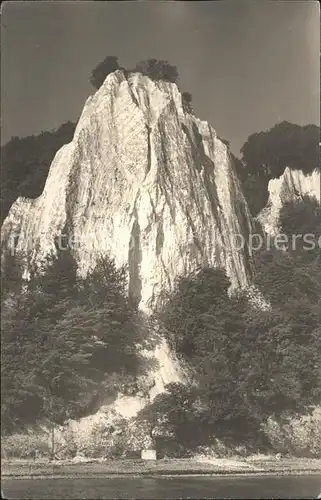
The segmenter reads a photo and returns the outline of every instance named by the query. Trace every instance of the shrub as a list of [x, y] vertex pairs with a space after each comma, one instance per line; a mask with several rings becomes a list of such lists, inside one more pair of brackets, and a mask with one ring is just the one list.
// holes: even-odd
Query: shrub
[[266, 423], [262, 425], [262, 429], [267, 436], [273, 449], [274, 453], [291, 454], [292, 456], [312, 458], [320, 458], [321, 454], [321, 408], [316, 408], [311, 415], [305, 415], [281, 422], [277, 422], [273, 419], [269, 418]]
[[[48, 458], [52, 456], [51, 441], [51, 437], [50, 433], [47, 429], [38, 427], [33, 430], [30, 430], [24, 433], [15, 433], [11, 435], [2, 437], [2, 454], [3, 458], [8, 459], [12, 458], [27, 459], [36, 458], [36, 453], [39, 458]], [[55, 436], [55, 452], [59, 453], [60, 450], [64, 448], [64, 438], [61, 429], [57, 429]]]
[[192, 96], [190, 92], [183, 92], [182, 95], [182, 102], [183, 108], [186, 113], [193, 113], [192, 100]]
[[321, 209], [319, 200], [306, 196], [286, 203], [285, 202], [280, 211], [280, 230], [284, 235], [285, 233], [291, 242], [293, 235], [303, 234], [301, 235], [314, 234], [316, 241], [321, 235]]

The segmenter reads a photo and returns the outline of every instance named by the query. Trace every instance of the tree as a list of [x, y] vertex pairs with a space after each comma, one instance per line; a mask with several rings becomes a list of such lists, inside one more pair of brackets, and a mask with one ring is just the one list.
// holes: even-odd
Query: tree
[[104, 82], [107, 76], [111, 73], [119, 69], [120, 69], [118, 61], [118, 57], [114, 56], [107, 56], [104, 60], [97, 65], [92, 71], [90, 78], [90, 83], [98, 90]]
[[[288, 252], [281, 251], [274, 248], [256, 255], [256, 265], [255, 282], [257, 286], [272, 305], [272, 314], [279, 318], [278, 322], [269, 333], [271, 338], [275, 337], [274, 343], [277, 348], [277, 355], [274, 359], [282, 359], [282, 368], [278, 366], [278, 380], [282, 382], [282, 386], [278, 388], [279, 398], [273, 406], [285, 407], [278, 401], [283, 397], [283, 401], [287, 401], [288, 408], [300, 412], [306, 411], [317, 402], [321, 392], [320, 356], [321, 334], [321, 309], [320, 305], [321, 287], [321, 272], [320, 249], [305, 249], [301, 246], [293, 251], [290, 247]], [[292, 234], [305, 234], [306, 231], [315, 235], [320, 235], [320, 220], [318, 203], [308, 198], [304, 198], [285, 205], [281, 212], [281, 229], [291, 240]]]
[[41, 412], [41, 401], [37, 385], [33, 379], [32, 373], [29, 369], [30, 358], [37, 352], [32, 323], [30, 319], [29, 296], [26, 285], [9, 291], [8, 295], [2, 297], [1, 310], [1, 331], [2, 335], [1, 342], [1, 400], [2, 432], [7, 432], [21, 427], [22, 422], [29, 423], [37, 420]]
[[300, 126], [284, 121], [269, 129], [270, 130], [250, 135], [241, 149], [243, 167], [238, 166], [245, 196], [248, 202], [251, 212], [255, 216], [265, 206], [268, 196], [268, 192], [267, 188], [270, 179], [278, 177], [282, 175], [286, 167], [296, 170], [301, 170], [306, 174], [310, 173], [315, 169], [320, 169], [320, 152], [319, 148], [320, 136], [320, 128], [314, 125]]
[[76, 124], [68, 121], [56, 130], [22, 138], [14, 137], [1, 148], [1, 223], [7, 215], [12, 203], [19, 197], [36, 198], [42, 193], [51, 163], [56, 153], [64, 144], [68, 143], [72, 140]]
[[57, 249], [57, 250], [46, 256], [44, 260], [35, 267], [29, 269], [30, 276], [30, 280], [28, 284], [28, 289], [30, 293], [30, 308], [34, 321], [47, 321], [50, 325], [54, 325], [68, 310], [72, 299], [77, 300], [78, 295], [77, 280], [77, 264], [69, 249]]
[[[37, 397], [36, 389], [31, 380], [26, 375], [24, 369], [26, 361], [26, 352], [23, 346], [31, 332], [27, 319], [29, 312], [29, 305], [27, 299], [24, 280], [22, 279], [23, 261], [20, 255], [14, 254], [9, 249], [5, 249], [2, 254], [1, 269], [1, 379], [1, 411], [3, 430], [11, 429], [20, 422], [23, 413], [27, 420], [33, 411], [37, 412], [40, 403]], [[27, 400], [32, 403], [33, 410], [27, 407]]]
[[169, 454], [186, 453], [201, 443], [205, 443], [208, 438], [208, 435], [199, 414], [199, 397], [197, 389], [192, 386], [188, 386], [178, 383], [172, 383], [165, 386], [166, 392], [157, 395], [154, 400], [140, 411], [137, 416], [137, 422], [143, 422], [149, 430], [149, 434], [151, 441], [157, 448], [159, 453]]
[[319, 258], [310, 259], [309, 251], [305, 251], [303, 254], [308, 259], [302, 259], [302, 254], [299, 255], [293, 254], [279, 250], [272, 249], [268, 251], [263, 251], [256, 254], [255, 259], [256, 272], [254, 277], [254, 281], [266, 298], [274, 307], [283, 306], [290, 300], [297, 300], [304, 297], [313, 304], [317, 302], [321, 294], [321, 267]]
[[198, 319], [196, 315], [205, 311], [212, 306], [214, 301], [227, 296], [227, 291], [230, 283], [223, 270], [219, 269], [205, 268], [196, 270], [186, 277], [182, 276], [177, 278], [172, 293], [165, 296], [163, 301], [156, 313], [156, 319], [160, 321], [164, 326], [169, 344], [178, 355], [188, 355], [193, 352], [194, 344], [194, 332], [198, 331], [197, 322]]
[[264, 444], [264, 437], [261, 432], [261, 425], [270, 415], [279, 418], [285, 412], [304, 412], [317, 402], [321, 392], [321, 383], [318, 371], [320, 364], [320, 313], [316, 311], [319, 304], [320, 288], [313, 280], [312, 274], [308, 276], [302, 293], [303, 276], [296, 273], [291, 257], [281, 252], [274, 271], [269, 258], [264, 264], [265, 272], [258, 271], [257, 284], [272, 304], [272, 311], [257, 311], [242, 293], [229, 297], [228, 290], [229, 281], [222, 270], [212, 269], [200, 270], [178, 280], [172, 294], [167, 297], [156, 314], [163, 327], [168, 341], [179, 357], [183, 357], [189, 364], [194, 375], [202, 410], [198, 415], [207, 429], [218, 437], [249, 445]]
[[5, 432], [45, 419], [50, 422], [53, 435], [55, 426], [70, 418], [76, 418], [93, 410], [99, 403], [102, 394], [106, 396], [106, 391], [116, 392], [120, 381], [125, 385], [139, 369], [140, 347], [143, 343], [136, 311], [129, 307], [124, 269], [118, 270], [111, 259], [101, 258], [85, 280], [80, 280], [77, 275], [77, 266], [69, 250], [57, 250], [55, 254], [48, 257], [44, 263], [33, 270], [31, 280], [18, 290], [11, 292], [11, 300], [4, 302], [2, 321], [3, 342], [2, 347], [2, 394], [4, 402], [2, 409]]
[[6, 247], [2, 249], [1, 262], [1, 303], [6, 300], [10, 298], [10, 295], [14, 295], [20, 292], [23, 285], [23, 281], [22, 277], [23, 273], [23, 268], [24, 260], [22, 256], [14, 252], [12, 248]]
[[165, 327], [169, 342], [177, 354], [184, 357], [192, 366], [206, 410], [203, 416], [203, 423], [218, 428], [218, 423], [223, 421], [228, 411], [237, 412], [237, 397], [232, 396], [236, 391], [235, 386], [237, 382], [237, 372], [235, 365], [237, 358], [234, 352], [238, 345], [238, 357], [241, 347], [238, 337], [241, 333], [243, 325], [240, 319], [241, 300], [233, 313], [233, 302], [229, 300], [228, 294], [229, 282], [223, 270], [217, 269], [205, 268], [178, 280], [173, 293], [164, 303], [158, 317]]
[[[316, 249], [319, 254], [320, 251], [317, 244], [317, 242], [321, 235], [321, 211], [320, 202], [315, 198], [307, 196], [302, 197], [286, 203], [285, 202], [280, 211], [280, 232], [286, 235], [291, 243], [290, 248], [292, 250], [306, 248], [306, 257], [315, 255], [315, 252], [311, 251]], [[307, 235], [314, 235], [313, 241], [316, 248], [312, 249], [310, 245], [305, 245], [303, 237]], [[302, 235], [302, 239], [296, 241], [296, 246], [292, 243], [294, 239], [295, 235]]]
[[251, 171], [256, 175], [257, 169], [268, 169], [271, 178], [278, 177], [282, 174], [286, 166], [293, 169], [300, 169], [305, 173], [309, 173], [316, 169], [320, 169], [319, 156], [320, 131], [318, 127], [314, 125], [300, 126], [284, 121], [276, 125], [266, 132], [262, 132], [251, 135], [243, 146], [241, 150], [243, 160]]
[[94, 354], [95, 364], [108, 371], [117, 371], [126, 366], [127, 372], [133, 374], [137, 372], [140, 362], [139, 351], [144, 344], [143, 330], [140, 326], [140, 319], [137, 309], [130, 304], [127, 291], [127, 274], [125, 266], [117, 269], [114, 261], [107, 256], [99, 258], [93, 268], [82, 283], [81, 298], [83, 304], [88, 304], [93, 307], [92, 318], [97, 324], [95, 331], [101, 342], [105, 343], [106, 349], [101, 348]]
[[148, 60], [140, 62], [137, 64], [133, 71], [142, 73], [144, 75], [148, 76], [153, 79], [158, 80], [162, 80], [167, 81], [173, 83], [177, 83], [179, 76], [178, 71], [176, 66], [171, 65], [168, 61], [153, 59], [148, 59]]

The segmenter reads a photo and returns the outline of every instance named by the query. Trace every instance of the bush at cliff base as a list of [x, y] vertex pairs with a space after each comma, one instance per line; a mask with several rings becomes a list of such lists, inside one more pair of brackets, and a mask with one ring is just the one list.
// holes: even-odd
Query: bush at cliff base
[[[156, 446], [159, 458], [189, 457], [194, 457], [200, 455], [214, 458], [245, 457], [254, 451], [244, 446], [236, 446], [215, 438], [210, 446], [201, 446], [190, 452], [186, 450], [175, 441], [175, 437], [166, 432], [166, 430], [158, 429], [154, 441], [150, 441], [148, 427], [142, 422], [138, 422], [134, 419], [127, 420], [120, 418], [111, 424], [107, 422], [96, 423], [85, 432], [78, 432], [69, 425], [55, 428], [55, 459], [72, 459], [76, 457], [91, 458], [129, 458], [135, 456], [139, 457], [141, 449]], [[282, 424], [270, 418], [262, 428], [271, 443], [271, 448], [266, 452], [271, 454], [281, 453], [296, 457], [321, 458], [321, 407], [317, 407], [310, 415], [286, 421]], [[24, 433], [16, 433], [2, 438], [1, 457], [5, 459], [34, 459], [36, 455], [40, 459], [49, 459], [52, 453], [50, 429], [43, 426], [28, 430]]]
[[[4, 459], [21, 459], [50, 458], [52, 454], [52, 441], [51, 428], [44, 426], [37, 426], [39, 427], [30, 428], [24, 432], [18, 432], [2, 437], [1, 450], [1, 457]], [[55, 449], [60, 457], [65, 458], [71, 456], [71, 452], [66, 446], [63, 429], [62, 427], [57, 427], [55, 430]]]
[[278, 453], [284, 453], [298, 457], [321, 458], [321, 406], [314, 409], [312, 414], [288, 420], [283, 423], [277, 422], [273, 419], [269, 418], [262, 428], [268, 437], [273, 450]]

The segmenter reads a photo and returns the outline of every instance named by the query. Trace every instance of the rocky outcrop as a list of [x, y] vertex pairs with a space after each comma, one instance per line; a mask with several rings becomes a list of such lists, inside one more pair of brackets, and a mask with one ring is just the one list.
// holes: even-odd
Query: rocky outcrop
[[128, 264], [129, 294], [147, 313], [165, 288], [171, 287], [177, 275], [188, 272], [200, 265], [212, 265], [225, 267], [234, 287], [247, 286], [252, 269], [246, 247], [239, 249], [238, 235], [243, 235], [245, 242], [252, 227], [252, 221], [226, 145], [221, 142], [207, 122], [201, 121], [183, 109], [181, 94], [175, 84], [154, 81], [136, 72], [127, 76], [120, 70], [108, 76], [100, 89], [92, 96], [88, 98], [75, 131], [73, 141], [60, 149], [53, 160], [42, 196], [34, 200], [19, 198], [13, 205], [2, 227], [2, 240], [11, 246], [15, 240], [17, 250], [24, 252], [29, 248], [32, 259], [41, 260], [53, 247], [55, 238], [63, 232], [72, 237], [71, 245], [81, 273], [85, 274], [99, 255], [107, 252], [115, 258], [117, 265]]
[[278, 178], [270, 180], [268, 187], [269, 197], [267, 205], [260, 213], [257, 218], [267, 234], [276, 235], [279, 231], [279, 222], [280, 210], [285, 203], [307, 196], [315, 198], [320, 202], [320, 171], [314, 170], [311, 174], [306, 175], [300, 170], [293, 170], [287, 167], [282, 175]]

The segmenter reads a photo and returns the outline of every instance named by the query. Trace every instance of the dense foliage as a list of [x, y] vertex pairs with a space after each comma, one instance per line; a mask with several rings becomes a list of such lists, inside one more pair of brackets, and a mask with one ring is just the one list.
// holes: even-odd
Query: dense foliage
[[176, 66], [172, 65], [167, 61], [163, 60], [158, 60], [154, 58], [145, 60], [138, 63], [136, 65], [133, 69], [126, 69], [120, 66], [118, 62], [118, 57], [114, 56], [108, 56], [94, 68], [91, 74], [90, 79], [91, 84], [97, 89], [99, 89], [109, 74], [121, 68], [126, 74], [138, 72], [151, 78], [152, 79], [166, 81], [176, 84], [179, 78], [179, 74]]
[[301, 170], [306, 174], [310, 173], [316, 168], [320, 168], [319, 162], [320, 152], [319, 154], [320, 131], [316, 125], [311, 125], [301, 126], [284, 121], [276, 125], [266, 132], [262, 132], [251, 135], [241, 149], [243, 159], [249, 170], [251, 169], [253, 174], [256, 174], [258, 169], [267, 171], [273, 177], [279, 177], [283, 172], [286, 166], [297, 170]]
[[197, 387], [190, 385], [185, 385], [178, 383], [172, 383], [167, 385], [166, 392], [158, 394], [153, 401], [153, 402], [143, 408], [138, 414], [137, 421], [142, 422], [149, 431], [152, 442], [160, 455], [173, 454], [178, 456], [184, 454], [201, 444], [209, 443], [208, 425], [204, 425], [203, 412], [203, 404], [200, 397], [200, 392]]
[[179, 76], [179, 74], [176, 66], [172, 65], [167, 61], [154, 59], [150, 59], [138, 63], [132, 71], [141, 73], [153, 79], [158, 80], [162, 80], [167, 81], [173, 83], [177, 83]]
[[253, 134], [249, 137], [241, 149], [242, 157], [242, 163], [237, 165], [239, 175], [243, 184], [243, 189], [253, 216], [256, 215], [266, 204], [268, 197], [268, 183], [270, 179], [279, 177], [284, 171], [287, 166], [292, 169], [297, 170], [301, 170], [306, 174], [310, 173], [315, 169], [320, 169], [320, 150], [319, 146], [320, 138], [320, 131], [319, 127], [312, 125], [301, 126], [284, 121], [266, 131]]
[[34, 135], [22, 138], [14, 137], [1, 148], [1, 223], [7, 215], [12, 203], [20, 196], [28, 198], [35, 198], [41, 194], [47, 177], [50, 165], [57, 151], [65, 144], [71, 141], [75, 130], [75, 124], [71, 122], [67, 122], [52, 132], [43, 132], [38, 135]]
[[[283, 295], [283, 304], [279, 304], [270, 311], [257, 311], [242, 297], [229, 297], [227, 293], [228, 282], [222, 270], [207, 269], [178, 280], [173, 294], [166, 300], [158, 316], [167, 331], [166, 335], [172, 348], [192, 366], [199, 389], [199, 395], [203, 403], [202, 420], [209, 432], [221, 437], [231, 437], [235, 440], [250, 442], [252, 438], [258, 439], [261, 423], [271, 415], [278, 417], [285, 411], [299, 412], [304, 410], [317, 401], [320, 396], [321, 385], [318, 373], [320, 366], [320, 333], [317, 329], [320, 322], [316, 303], [312, 304], [301, 298]], [[190, 438], [187, 432], [185, 439]]]
[[[307, 195], [306, 195], [300, 198], [288, 202], [283, 205], [280, 212], [280, 232], [288, 237], [289, 241], [293, 239], [293, 235], [314, 235], [313, 241], [316, 243], [321, 235], [321, 210], [320, 201]], [[307, 243], [302, 238], [302, 244]]]
[[[125, 269], [116, 269], [114, 261], [102, 257], [84, 281], [77, 278], [75, 261], [67, 250], [60, 250], [57, 255], [49, 258], [43, 267], [31, 270], [32, 279], [28, 282], [22, 281], [19, 258], [7, 255], [3, 262], [2, 286], [2, 361], [1, 365], [2, 387], [2, 430], [8, 432], [27, 424], [46, 418], [55, 423], [61, 423], [67, 418], [76, 417], [91, 411], [99, 404], [101, 395], [116, 390], [118, 383], [126, 384], [126, 377], [134, 376], [140, 368], [139, 346], [143, 342], [136, 310], [131, 307], [127, 299]], [[7, 281], [14, 275], [14, 280]]]
[[[263, 311], [256, 308], [244, 294], [228, 295], [229, 280], [222, 269], [202, 268], [186, 276], [178, 278], [173, 292], [166, 297], [155, 314], [171, 347], [181, 359], [187, 361], [194, 376], [194, 384], [189, 388], [182, 386], [169, 387], [169, 393], [160, 396], [148, 407], [141, 412], [141, 418], [149, 418], [152, 428], [162, 419], [171, 430], [174, 442], [186, 450], [198, 445], [211, 442], [213, 437], [253, 446], [268, 445], [261, 427], [270, 416], [280, 421], [286, 415], [301, 414], [308, 411], [321, 400], [321, 270], [320, 247], [301, 247], [285, 251], [273, 247], [269, 250], [262, 250], [255, 255], [256, 270], [254, 283], [270, 303], [272, 309]], [[292, 234], [303, 234], [306, 229], [318, 236], [320, 232], [320, 209], [313, 199], [305, 198], [299, 202], [294, 202], [285, 206], [281, 212], [281, 227]], [[310, 214], [309, 220], [296, 214]], [[190, 431], [194, 425], [195, 432]]]

